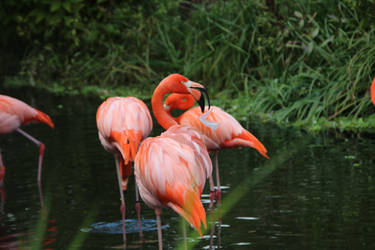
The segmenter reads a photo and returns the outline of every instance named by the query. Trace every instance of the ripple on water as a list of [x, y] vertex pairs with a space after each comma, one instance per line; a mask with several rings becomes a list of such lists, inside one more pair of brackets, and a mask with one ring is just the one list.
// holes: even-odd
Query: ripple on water
[[[81, 230], [82, 232], [95, 233], [118, 234], [122, 234], [122, 220], [115, 222], [98, 222], [91, 225], [90, 228], [82, 228]], [[125, 225], [127, 234], [132, 233], [137, 233], [139, 232], [138, 221], [137, 219], [126, 219], [126, 223]], [[142, 219], [142, 231], [156, 231], [157, 229], [157, 224], [156, 220], [150, 219]], [[163, 225], [161, 229], [165, 229], [169, 227], [168, 225]]]
[[241, 220], [249, 220], [247, 221], [259, 220], [259, 218], [257, 217], [235, 217], [236, 219]]

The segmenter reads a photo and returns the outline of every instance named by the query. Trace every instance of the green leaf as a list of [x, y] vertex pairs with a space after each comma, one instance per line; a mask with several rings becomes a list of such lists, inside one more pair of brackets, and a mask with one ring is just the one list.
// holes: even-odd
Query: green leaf
[[71, 3], [68, 1], [64, 1], [62, 4], [64, 9], [69, 12], [71, 12]]
[[311, 33], [311, 37], [314, 38], [319, 34], [319, 27], [318, 27]]
[[61, 2], [57, 1], [53, 1], [50, 6], [50, 11], [53, 12], [57, 11], [61, 6]]
[[302, 13], [298, 11], [294, 11], [294, 15], [298, 18], [302, 19], [303, 17]]

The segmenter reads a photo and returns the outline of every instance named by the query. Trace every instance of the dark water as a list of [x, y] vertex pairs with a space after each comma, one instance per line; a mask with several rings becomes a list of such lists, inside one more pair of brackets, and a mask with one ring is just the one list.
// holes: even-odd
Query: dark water
[[[228, 187], [223, 190], [223, 206], [233, 202], [233, 193], [240, 194], [241, 198], [222, 218], [220, 236], [216, 225], [213, 243], [227, 249], [375, 249], [375, 166], [374, 162], [375, 140], [370, 133], [357, 135], [333, 133], [312, 135], [291, 129], [281, 129], [271, 125], [251, 121], [246, 125], [265, 145], [269, 151], [270, 160], [264, 159], [252, 149], [237, 149], [225, 150], [219, 153], [222, 186]], [[42, 180], [45, 209], [41, 209], [38, 188], [36, 181], [38, 152], [36, 147], [19, 134], [0, 135], [0, 139], [4, 162], [7, 169], [2, 202], [3, 210], [0, 214], [0, 250], [41, 244], [42, 248], [67, 249], [72, 246], [78, 246], [82, 249], [105, 249], [122, 247], [122, 234], [84, 232], [94, 223], [114, 223], [120, 221], [119, 196], [113, 156], [103, 149], [98, 140], [95, 119], [96, 110], [101, 101], [76, 98], [52, 97], [40, 94], [24, 93], [22, 99], [50, 114], [57, 127], [53, 130], [42, 124], [33, 124], [23, 128], [46, 144], [45, 160]], [[183, 242], [180, 218], [169, 209], [163, 209], [162, 222], [168, 227], [162, 231], [165, 249], [174, 249]], [[157, 247], [157, 231], [146, 231], [144, 243], [140, 243], [138, 233], [128, 233], [128, 248], [153, 249]], [[127, 218], [135, 219], [134, 199], [134, 180], [132, 179], [126, 200], [127, 204]], [[194, 249], [208, 249], [210, 244], [210, 230], [203, 239], [188, 238], [188, 242], [195, 241]], [[155, 219], [154, 212], [142, 203], [142, 218]], [[152, 136], [160, 133], [162, 129], [155, 124]], [[19, 93], [11, 93], [15, 96], [21, 97]], [[188, 236], [193, 230], [188, 228]]]

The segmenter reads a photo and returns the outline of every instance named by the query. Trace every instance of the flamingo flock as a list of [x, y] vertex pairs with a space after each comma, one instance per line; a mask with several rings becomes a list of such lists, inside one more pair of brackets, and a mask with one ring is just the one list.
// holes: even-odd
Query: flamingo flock
[[[113, 154], [115, 161], [116, 170], [121, 200], [121, 212], [123, 228], [123, 238], [126, 243], [125, 218], [125, 197], [129, 178], [134, 168], [136, 187], [136, 208], [140, 232], [142, 238], [139, 197], [151, 208], [155, 210], [157, 222], [159, 249], [162, 249], [161, 208], [170, 208], [183, 217], [202, 236], [204, 232], [202, 228], [207, 228], [206, 213], [200, 198], [208, 178], [210, 189], [210, 209], [215, 198], [219, 205], [221, 198], [218, 159], [218, 151], [225, 148], [242, 147], [250, 147], [256, 149], [264, 158], [269, 158], [265, 147], [256, 137], [246, 130], [230, 115], [218, 107], [210, 107], [208, 94], [204, 86], [179, 74], [171, 74], [162, 80], [154, 91], [151, 102], [153, 114], [157, 121], [166, 131], [155, 137], [148, 137], [153, 127], [151, 115], [145, 103], [134, 97], [110, 97], [99, 106], [96, 115], [96, 120], [99, 139], [105, 150]], [[48, 115], [12, 97], [0, 95], [0, 133], [19, 132], [39, 147], [38, 177], [38, 183], [41, 183], [41, 176], [43, 157], [45, 148], [44, 144], [22, 130], [19, 126], [34, 122], [42, 122], [53, 128], [54, 124]], [[217, 188], [215, 193], [212, 175], [213, 170], [209, 152], [213, 152], [215, 157], [216, 184]], [[4, 180], [5, 170], [0, 150], [0, 182]], [[176, 118], [171, 115], [173, 109], [180, 109], [186, 111]], [[195, 101], [201, 106], [193, 108]], [[204, 106], [207, 96], [208, 106]]]

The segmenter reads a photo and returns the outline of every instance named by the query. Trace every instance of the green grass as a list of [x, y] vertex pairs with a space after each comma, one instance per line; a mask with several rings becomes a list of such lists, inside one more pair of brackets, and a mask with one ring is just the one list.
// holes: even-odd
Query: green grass
[[[181, 20], [177, 2], [164, 1], [153, 11], [146, 15], [138, 13], [131, 25], [126, 17], [129, 10], [122, 5], [112, 6], [114, 10], [107, 26], [94, 26], [92, 31], [86, 29], [84, 34], [88, 35], [101, 27], [105, 40], [81, 39], [77, 49], [66, 52], [51, 44], [40, 46], [26, 54], [20, 64], [20, 70], [16, 75], [4, 77], [3, 87], [32, 86], [45, 89], [58, 94], [97, 95], [103, 98], [114, 95], [133, 96], [149, 100], [157, 83], [169, 73], [179, 72], [196, 81], [202, 82], [208, 89], [213, 103], [221, 106], [239, 119], [247, 120], [251, 115], [283, 125], [316, 130], [341, 126], [343, 120], [370, 127], [368, 116], [374, 111], [370, 102], [369, 89], [374, 72], [375, 44], [375, 20], [372, 2], [351, 0], [339, 1], [292, 1], [284, 0], [268, 6], [265, 1], [243, 1], [219, 1], [209, 4], [196, 5], [189, 19]], [[344, 124], [343, 129], [352, 127]], [[116, 32], [110, 33], [113, 28]]]

